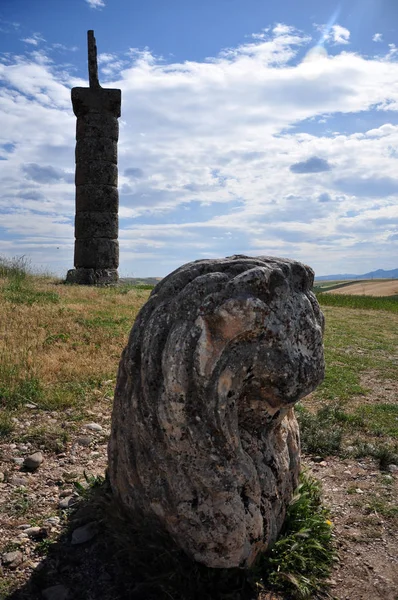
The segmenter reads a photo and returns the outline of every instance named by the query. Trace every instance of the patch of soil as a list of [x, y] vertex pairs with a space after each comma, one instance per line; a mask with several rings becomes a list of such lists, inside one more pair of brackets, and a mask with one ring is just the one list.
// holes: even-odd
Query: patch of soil
[[322, 482], [325, 503], [331, 508], [331, 517], [334, 527], [335, 542], [338, 549], [339, 560], [330, 578], [332, 594], [340, 600], [398, 600], [398, 538], [397, 534], [398, 516], [398, 469], [388, 473], [381, 473], [375, 461], [371, 459], [339, 459], [333, 456], [317, 464], [307, 457], [304, 461], [310, 472]]

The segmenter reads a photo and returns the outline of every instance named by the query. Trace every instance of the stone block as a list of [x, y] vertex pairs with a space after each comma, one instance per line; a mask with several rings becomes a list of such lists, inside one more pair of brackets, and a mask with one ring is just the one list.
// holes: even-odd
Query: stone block
[[117, 187], [108, 185], [99, 185], [90, 184], [86, 185], [80, 185], [76, 187], [76, 212], [96, 211], [97, 212], [118, 212], [119, 206], [119, 196]]
[[117, 283], [119, 278], [117, 269], [94, 269], [78, 268], [76, 269], [70, 269], [67, 274], [66, 281], [68, 283], [83, 285], [112, 285]]
[[313, 390], [324, 378], [323, 334], [324, 318], [312, 291], [313, 271], [302, 263], [273, 257], [234, 256], [225, 259], [196, 261], [179, 268], [158, 284], [136, 319], [120, 363], [112, 415], [112, 427], [108, 453], [110, 482], [114, 493], [133, 521], [142, 515], [159, 523], [189, 556], [210, 567], [246, 567], [252, 564], [259, 552], [266, 549], [276, 540], [298, 480], [300, 461], [298, 425], [291, 406]]
[[77, 239], [94, 238], [101, 238], [117, 239], [118, 235], [118, 213], [102, 212], [77, 212], [75, 218], [75, 236]]
[[75, 175], [75, 182], [76, 186], [88, 184], [105, 185], [117, 186], [118, 182], [118, 169], [116, 164], [97, 160], [93, 162], [85, 162], [81, 160], [77, 161]]
[[80, 117], [89, 113], [110, 113], [116, 118], [120, 117], [121, 111], [121, 89], [91, 88], [76, 87], [71, 89], [71, 96], [74, 114], [78, 117]]
[[87, 162], [92, 162], [98, 160], [117, 164], [117, 142], [109, 138], [105, 138], [101, 137], [97, 138], [93, 137], [84, 137], [77, 141], [75, 152], [75, 159], [76, 163], [80, 161]]
[[119, 134], [119, 124], [117, 118], [108, 113], [104, 114], [94, 113], [89, 113], [78, 118], [76, 125], [76, 139], [79, 140], [83, 138], [90, 137], [96, 138], [101, 137], [108, 138], [117, 141]]
[[93, 238], [91, 239], [76, 239], [75, 243], [74, 264], [76, 268], [108, 269], [113, 270], [118, 268], [119, 262], [119, 245], [117, 240], [112, 240], [105, 238]]

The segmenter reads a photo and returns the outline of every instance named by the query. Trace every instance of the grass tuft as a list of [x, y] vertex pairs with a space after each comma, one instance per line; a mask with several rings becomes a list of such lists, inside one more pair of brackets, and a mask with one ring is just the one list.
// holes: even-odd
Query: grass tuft
[[310, 412], [300, 404], [295, 407], [295, 411], [300, 427], [301, 445], [302, 449], [305, 453], [324, 457], [332, 455], [339, 455], [342, 449], [343, 427], [338, 424], [340, 415], [338, 411], [329, 406], [323, 407], [314, 414]]
[[300, 477], [300, 483], [290, 503], [283, 529], [278, 540], [264, 559], [264, 582], [278, 591], [290, 593], [293, 598], [302, 599], [313, 598], [327, 587], [326, 582], [336, 557], [332, 541], [332, 524], [329, 518], [329, 511], [323, 506], [321, 498], [321, 487], [319, 482], [303, 472]]

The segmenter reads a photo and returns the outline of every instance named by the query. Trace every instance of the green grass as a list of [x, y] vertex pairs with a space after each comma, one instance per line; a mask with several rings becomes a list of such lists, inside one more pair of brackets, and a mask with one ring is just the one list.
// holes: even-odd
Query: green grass
[[387, 436], [392, 438], [398, 440], [398, 404], [382, 403], [372, 405], [365, 405], [357, 408], [354, 412], [364, 424], [364, 428], [371, 434], [382, 437]]
[[0, 367], [0, 405], [12, 410], [22, 405], [30, 402], [36, 404], [43, 399], [43, 389], [39, 380], [36, 376], [28, 372], [24, 372], [17, 364], [11, 367], [4, 365]]
[[0, 258], [0, 279], [5, 278], [7, 281], [2, 290], [3, 299], [13, 304], [25, 304], [31, 306], [36, 303], [40, 304], [55, 303], [59, 303], [59, 295], [54, 291], [44, 291], [36, 289], [36, 282], [35, 278], [30, 272], [29, 263], [26, 258], [24, 256], [11, 259]]
[[79, 318], [75, 321], [87, 329], [97, 328], [102, 329], [104, 328], [117, 330], [121, 326], [131, 328], [131, 324], [127, 316], [123, 317], [119, 317], [111, 315], [105, 315], [101, 314], [90, 318]]
[[279, 538], [271, 550], [264, 558], [264, 571], [263, 580], [265, 588], [271, 584], [273, 588], [284, 593], [288, 592], [294, 598], [301, 599], [314, 598], [325, 589], [325, 582], [330, 572], [336, 557], [332, 541], [332, 524], [329, 518], [329, 512], [322, 504], [320, 483], [302, 472], [300, 483], [290, 503], [283, 529]]
[[312, 414], [300, 404], [296, 406], [295, 411], [299, 422], [301, 439], [301, 446], [303, 451], [308, 454], [324, 457], [332, 455], [337, 455], [341, 453], [342, 449], [342, 442], [344, 430], [342, 426], [337, 424], [333, 414], [328, 409], [328, 407], [318, 410], [317, 414]]
[[13, 432], [14, 428], [11, 415], [9, 412], [0, 412], [0, 441], [2, 438], [6, 438]]
[[349, 286], [353, 283], [355, 283], [359, 280], [343, 280], [339, 281], [334, 281], [318, 281], [320, 282], [314, 281], [313, 292], [317, 294], [326, 291], [330, 291], [342, 288]]
[[0, 278], [6, 278], [10, 281], [14, 281], [23, 280], [27, 277], [29, 270], [29, 262], [25, 255], [11, 258], [0, 257]]
[[367, 310], [381, 310], [393, 312], [398, 312], [398, 297], [394, 296], [390, 297], [377, 297], [350, 295], [317, 293], [317, 299], [321, 306], [327, 306], [349, 308]]
[[[306, 453], [324, 458], [335, 455], [345, 456], [347, 444], [343, 444], [344, 437], [356, 435], [354, 441], [349, 444], [354, 446], [354, 453], [357, 457], [369, 456], [378, 460], [381, 469], [386, 469], [389, 464], [398, 464], [398, 405], [366, 405], [358, 408], [353, 411], [348, 411], [343, 404], [324, 405], [315, 412], [311, 412], [301, 404], [294, 407], [300, 427], [302, 449]], [[377, 437], [373, 443], [366, 442], [369, 433]]]

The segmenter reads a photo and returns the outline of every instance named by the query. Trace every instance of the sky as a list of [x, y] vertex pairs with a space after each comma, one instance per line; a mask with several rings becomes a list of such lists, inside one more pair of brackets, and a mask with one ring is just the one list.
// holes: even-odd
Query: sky
[[163, 276], [190, 260], [245, 254], [252, 256], [271, 255], [295, 259], [310, 265], [318, 276], [337, 273], [360, 273], [398, 267], [398, 0], [277, 0], [36, 0], [0, 0], [0, 257], [26, 256], [34, 269], [64, 276], [73, 265], [75, 193], [74, 180], [75, 122], [70, 97], [71, 87], [88, 85], [87, 58], [87, 29], [95, 29], [101, 86], [122, 89], [122, 114], [119, 120], [120, 275], [132, 277]]

